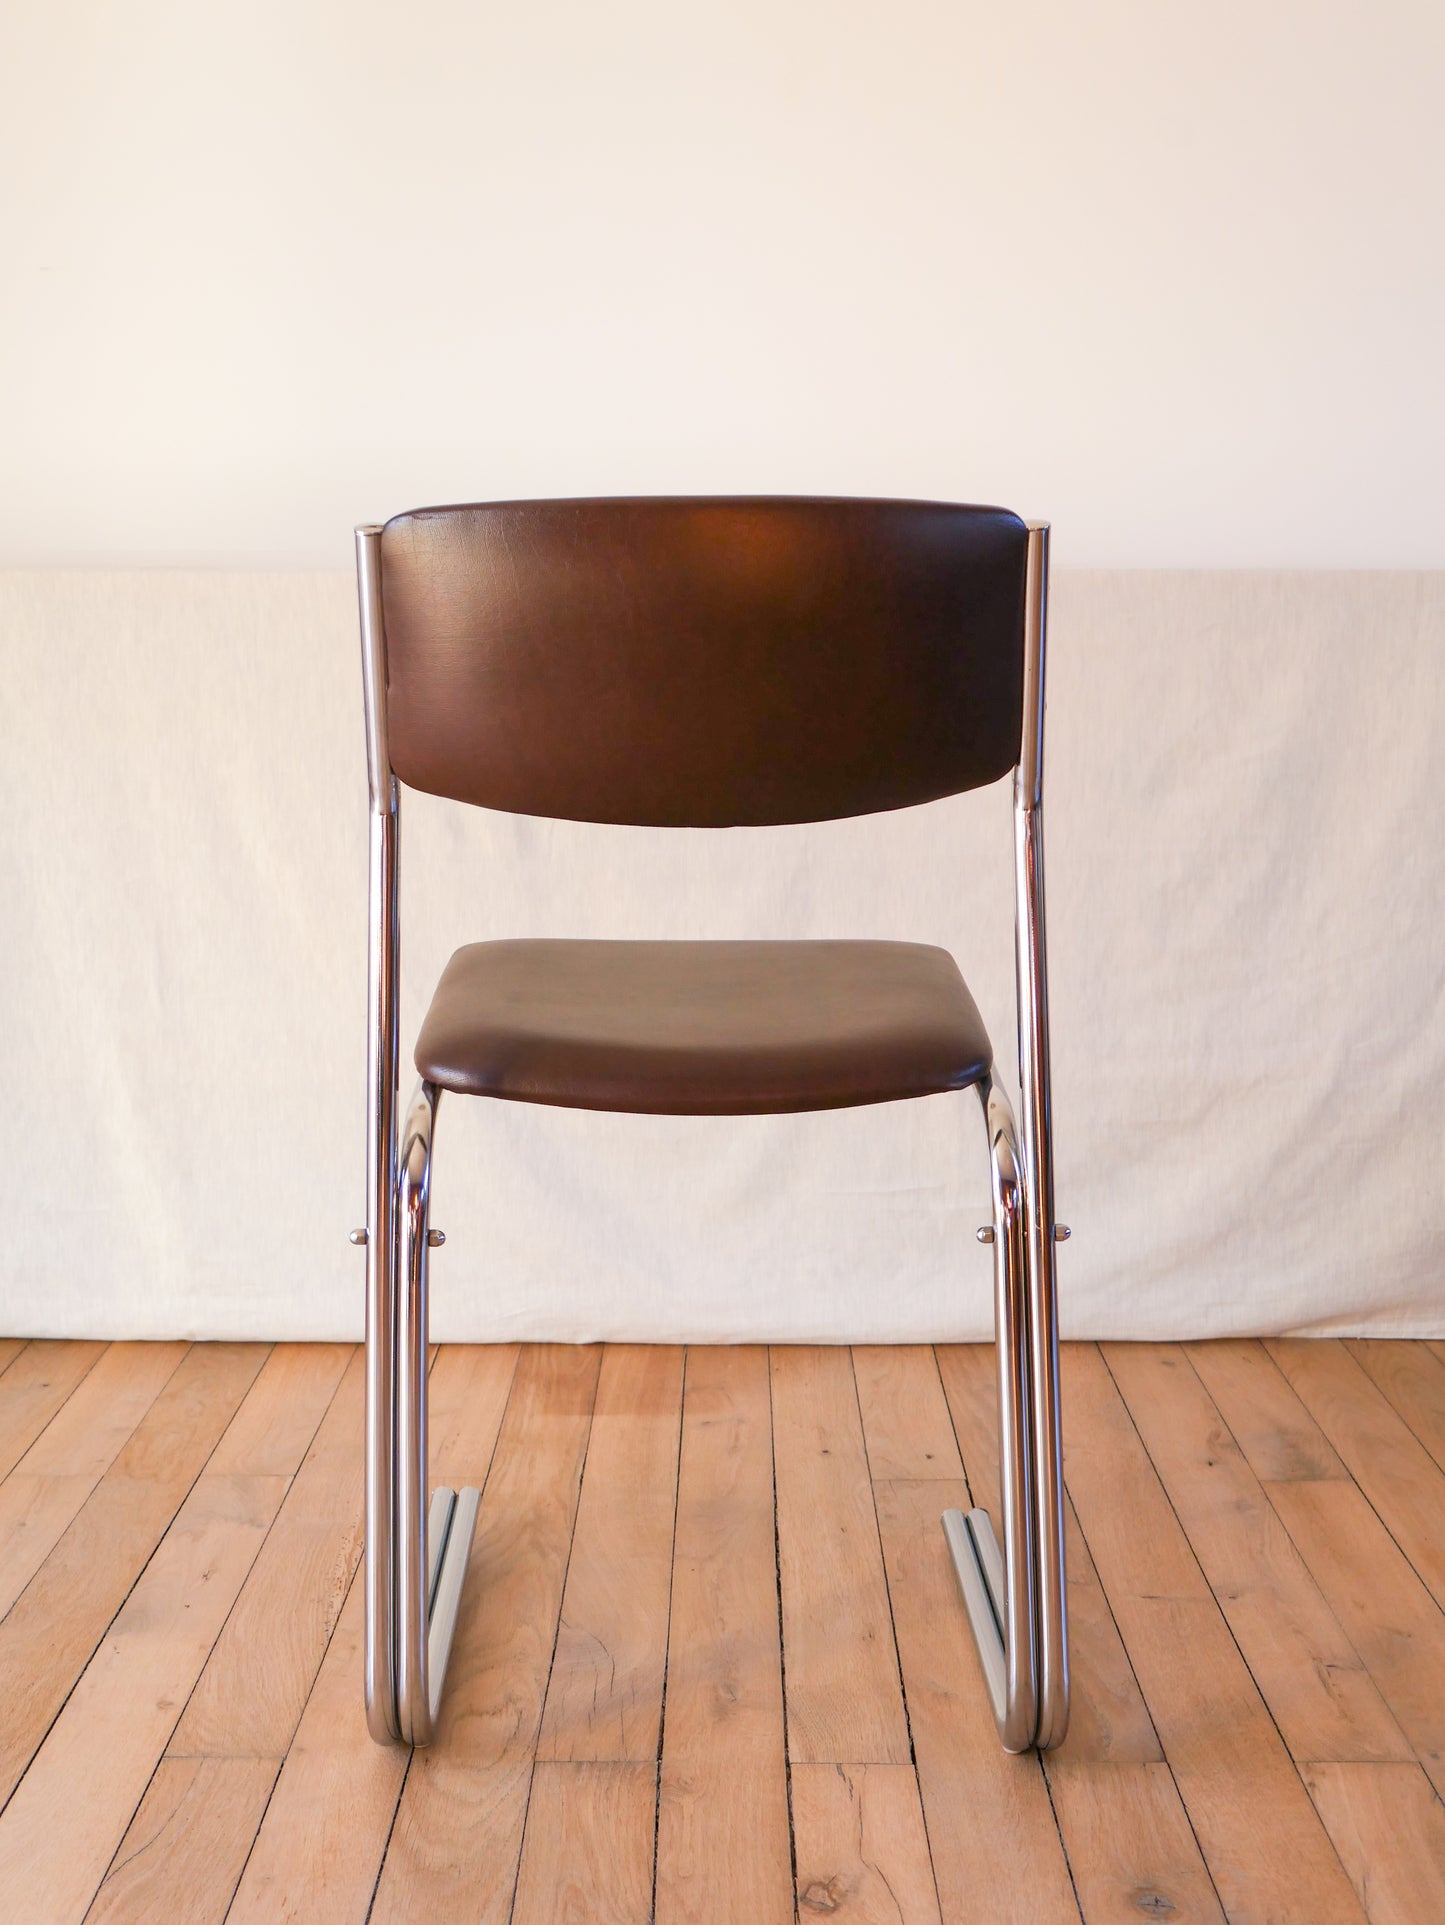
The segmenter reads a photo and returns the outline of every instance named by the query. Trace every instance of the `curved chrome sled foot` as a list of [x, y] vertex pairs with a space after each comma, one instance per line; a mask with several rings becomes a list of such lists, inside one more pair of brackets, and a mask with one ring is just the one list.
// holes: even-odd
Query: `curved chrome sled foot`
[[433, 1724], [438, 1715], [480, 1503], [480, 1490], [469, 1485], [457, 1491], [440, 1485], [432, 1493], [428, 1518], [428, 1626], [427, 1649], [429, 1717]]
[[1007, 1584], [1004, 1558], [988, 1512], [980, 1506], [966, 1513], [951, 1508], [942, 1514], [943, 1528], [968, 1613], [1000, 1738], [1006, 1750], [1017, 1753], [1029, 1749], [1035, 1741], [1037, 1721], [1034, 1682], [1030, 1676], [1011, 1685], [1007, 1636]]
[[427, 1489], [427, 1318], [429, 1249], [442, 1238], [428, 1229], [431, 1154], [439, 1090], [423, 1081], [407, 1116], [391, 1199], [394, 1219], [366, 1238], [369, 1258], [366, 1532], [366, 1703], [368, 1726], [375, 1739], [423, 1746], [431, 1740], [441, 1700], [481, 1498], [474, 1487]]

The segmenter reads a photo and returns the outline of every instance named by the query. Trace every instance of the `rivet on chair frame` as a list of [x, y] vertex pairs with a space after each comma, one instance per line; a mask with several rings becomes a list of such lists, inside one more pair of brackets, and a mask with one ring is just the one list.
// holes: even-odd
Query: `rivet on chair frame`
[[364, 1247], [368, 1244], [368, 1230], [364, 1227], [360, 1227], [349, 1232], [349, 1241], [353, 1246]]

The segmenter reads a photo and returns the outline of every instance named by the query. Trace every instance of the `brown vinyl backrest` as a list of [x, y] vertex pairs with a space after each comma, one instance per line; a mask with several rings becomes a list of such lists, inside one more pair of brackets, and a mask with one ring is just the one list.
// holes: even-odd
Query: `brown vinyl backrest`
[[1026, 524], [999, 509], [893, 500], [703, 497], [531, 501], [420, 509], [387, 522], [381, 538], [390, 764], [402, 782], [446, 797], [516, 813], [636, 825], [715, 826], [816, 821], [913, 805], [988, 783], [1009, 771], [1020, 756]]

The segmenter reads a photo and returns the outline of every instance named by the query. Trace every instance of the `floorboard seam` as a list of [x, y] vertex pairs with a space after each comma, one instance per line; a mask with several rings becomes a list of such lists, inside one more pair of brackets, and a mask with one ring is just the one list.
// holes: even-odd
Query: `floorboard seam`
[[792, 1767], [788, 1733], [788, 1709], [786, 1683], [786, 1657], [781, 1576], [781, 1558], [776, 1459], [776, 1434], [772, 1372], [772, 1345], [766, 1349], [769, 1420], [769, 1441], [774, 1535], [775, 1581], [784, 1763], [792, 1906], [795, 1914], [797, 1910], [797, 1855], [794, 1825]]
[[1135, 1668], [1125, 1640], [1095, 1560], [1065, 1476], [1065, 1489], [1078, 1533], [1094, 1567], [1099, 1594], [1102, 1599], [1160, 1753], [1160, 1762], [1168, 1773], [1178, 1802], [1195, 1845], [1200, 1865], [1219, 1905], [1221, 1917], [1226, 1917], [1225, 1907], [1184, 1797]]
[[369, 1921], [372, 1917], [404, 1796], [417, 1750], [411, 1747], [398, 1786], [397, 1796], [393, 1807], [384, 1842], [378, 1858], [376, 1871], [364, 1915], [365, 1920]]
[[904, 1713], [910, 1763], [916, 1774], [917, 1762], [907, 1695], [903, 1677], [891, 1588], [889, 1584], [880, 1523], [877, 1512], [875, 1481], [873, 1477], [866, 1430], [858, 1387], [853, 1349], [851, 1344], [848, 1348], [850, 1380], [853, 1386], [860, 1435], [863, 1445], [871, 1513], [874, 1523], [880, 1571], [883, 1577], [885, 1597], [887, 1601], [898, 1691]]
[[668, 1575], [668, 1600], [663, 1649], [663, 1664], [655, 1761], [654, 1827], [649, 1925], [655, 1925], [656, 1914], [663, 1758], [665, 1736], [668, 1682], [670, 1663], [672, 1609], [675, 1584], [677, 1532], [680, 1503], [682, 1453], [687, 1395], [687, 1375], [690, 1346], [683, 1346], [678, 1416], [674, 1513]]
[[[866, 1422], [863, 1416], [853, 1349], [850, 1345], [849, 1355], [868, 1475], [869, 1493], [879, 1545], [879, 1555], [888, 1607], [912, 1770], [925, 1842], [928, 1851], [929, 1867], [939, 1918], [943, 1918], [943, 1899], [939, 1887], [928, 1817], [918, 1770], [911, 1711], [902, 1666], [893, 1595], [893, 1586], [882, 1541], [881, 1521], [877, 1509], [877, 1479], [873, 1476]], [[930, 1344], [929, 1354], [937, 1370], [936, 1354]]]
[[528, 1771], [528, 1795], [513, 1875], [512, 1892], [507, 1914], [509, 1921], [514, 1914], [529, 1821], [532, 1791], [535, 1780], [536, 1750], [549, 1691], [565, 1604], [567, 1584], [590, 1451], [602, 1366], [605, 1359], [605, 1346], [598, 1345], [598, 1372], [594, 1380], [593, 1401], [587, 1420], [587, 1431], [578, 1472], [571, 1527], [558, 1596], [557, 1619], [553, 1629], [553, 1641], [545, 1679], [540, 1693], [536, 1727], [531, 1742], [531, 1758]]
[[1054, 1800], [1053, 1790], [1043, 1753], [1035, 1751], [1034, 1758], [1043, 1782], [1061, 1854], [1069, 1881], [1080, 1924], [1085, 1925], [1085, 1916], [1076, 1878]]
[[956, 1420], [943, 1378], [941, 1362], [937, 1355], [938, 1345], [929, 1345], [930, 1351], [938, 1377], [940, 1393], [943, 1398], [943, 1404], [954, 1440], [970, 1509], [974, 1508], [979, 1502], [974, 1490]]

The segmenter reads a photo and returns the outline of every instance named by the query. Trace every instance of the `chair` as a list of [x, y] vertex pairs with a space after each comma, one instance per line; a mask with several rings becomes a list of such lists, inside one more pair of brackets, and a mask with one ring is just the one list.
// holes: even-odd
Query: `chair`
[[[432, 1737], [477, 1513], [476, 1490], [427, 1492], [427, 1315], [430, 1172], [441, 1091], [602, 1110], [728, 1114], [803, 1111], [974, 1089], [983, 1108], [991, 1167], [996, 1308], [1002, 1545], [984, 1508], [942, 1518], [1005, 1748], [1055, 1747], [1067, 1725], [1068, 1675], [1055, 1284], [1053, 1203], [1041, 798], [1048, 529], [996, 509], [917, 502], [791, 498], [660, 498], [501, 503], [420, 510], [356, 532], [370, 803], [369, 1083], [367, 1252], [366, 1709], [372, 1736], [420, 1746]], [[987, 784], [1013, 771], [1021, 1143], [978, 1011], [951, 956], [931, 946], [883, 942], [484, 942], [461, 949], [445, 969], [416, 1045], [420, 1086], [398, 1129], [398, 817], [400, 784], [473, 805], [558, 818], [657, 826], [795, 823], [898, 809]]]

